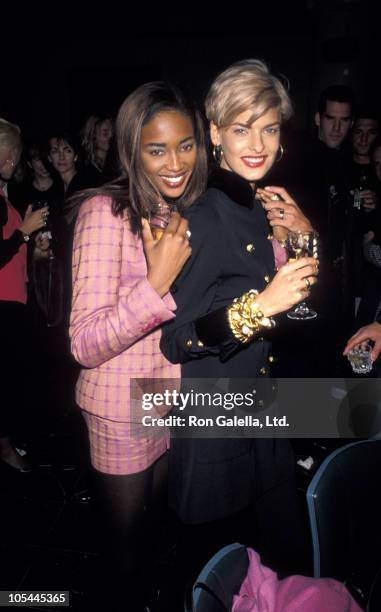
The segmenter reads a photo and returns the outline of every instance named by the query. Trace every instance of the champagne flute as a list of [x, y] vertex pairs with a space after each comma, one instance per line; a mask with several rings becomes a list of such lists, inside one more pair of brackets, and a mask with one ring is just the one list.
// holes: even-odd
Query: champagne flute
[[[289, 257], [288, 261], [294, 261], [303, 257], [310, 256], [317, 258], [317, 233], [314, 231], [290, 231], [286, 239], [286, 247]], [[317, 314], [314, 310], [310, 309], [304, 300], [291, 311], [287, 313], [287, 317], [293, 320], [307, 320], [316, 318]]]
[[171, 215], [175, 207], [171, 205], [164, 201], [158, 202], [158, 208], [155, 213], [151, 215], [149, 222], [151, 229], [152, 234], [155, 240], [160, 240], [170, 220]]

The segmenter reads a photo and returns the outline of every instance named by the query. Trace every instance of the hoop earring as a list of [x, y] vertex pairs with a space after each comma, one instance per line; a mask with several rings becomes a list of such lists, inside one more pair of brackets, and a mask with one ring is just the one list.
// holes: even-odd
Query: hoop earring
[[279, 146], [280, 155], [276, 160], [276, 162], [279, 162], [282, 158], [284, 154], [284, 149], [281, 143]]
[[219, 164], [223, 155], [222, 145], [214, 145], [213, 147], [212, 154], [214, 159], [217, 164]]

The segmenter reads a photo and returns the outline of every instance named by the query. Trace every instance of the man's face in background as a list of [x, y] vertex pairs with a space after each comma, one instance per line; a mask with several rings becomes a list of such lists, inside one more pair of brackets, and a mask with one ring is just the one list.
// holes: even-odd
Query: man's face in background
[[326, 144], [327, 147], [336, 149], [340, 148], [345, 139], [352, 124], [352, 111], [351, 104], [347, 102], [339, 102], [327, 100], [325, 111], [320, 115], [319, 111], [315, 115], [315, 123], [319, 129], [319, 139]]

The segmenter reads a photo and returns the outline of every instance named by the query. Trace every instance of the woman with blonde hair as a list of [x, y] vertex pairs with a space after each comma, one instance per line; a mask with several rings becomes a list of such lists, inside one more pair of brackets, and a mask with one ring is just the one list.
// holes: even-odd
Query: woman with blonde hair
[[[279, 316], [309, 295], [311, 286], [316, 282], [317, 262], [309, 256], [287, 263], [277, 270], [274, 256], [272, 226], [286, 236], [289, 230], [312, 230], [310, 224], [286, 190], [277, 186], [258, 187], [282, 153], [281, 140], [281, 123], [290, 117], [292, 109], [289, 96], [282, 82], [259, 60], [249, 59], [234, 64], [215, 79], [206, 98], [206, 111], [217, 166], [210, 179], [207, 191], [186, 213], [191, 233], [192, 255], [175, 284], [173, 295], [177, 305], [177, 318], [165, 327], [161, 344], [162, 351], [169, 360], [182, 365], [182, 379], [205, 379], [267, 378], [271, 361], [271, 334]], [[291, 569], [291, 543], [294, 553], [298, 543], [292, 535], [299, 531], [293, 457], [288, 439], [222, 439], [223, 433], [215, 432], [217, 439], [197, 439], [197, 431], [188, 439], [173, 439], [170, 456], [170, 503], [185, 525], [200, 526], [197, 550], [206, 557], [212, 552], [211, 533], [216, 530], [215, 547], [224, 544], [229, 536], [226, 530], [226, 519], [235, 527], [239, 522], [238, 514], [248, 508], [257, 529], [256, 537], [262, 538], [261, 548], [272, 565]], [[241, 386], [230, 380], [230, 390]], [[283, 249], [277, 242], [276, 252]]]
[[111, 115], [106, 114], [94, 115], [89, 116], [86, 122], [80, 133], [82, 146], [85, 154], [85, 162], [95, 170], [97, 174], [102, 175], [104, 172], [112, 141], [114, 130], [113, 120]]
[[[24, 400], [20, 394], [20, 385], [24, 386], [27, 365], [25, 356], [29, 333], [26, 317], [27, 285], [27, 246], [32, 235], [35, 254], [41, 256], [48, 247], [48, 242], [34, 233], [45, 225], [49, 208], [44, 207], [34, 212], [29, 204], [23, 220], [8, 199], [7, 183], [11, 178], [19, 161], [22, 147], [20, 130], [18, 126], [0, 118], [0, 311], [1, 315], [0, 342], [2, 357], [3, 400], [0, 415], [0, 460], [6, 465], [24, 472], [27, 468], [26, 461], [16, 450], [10, 438], [18, 423], [17, 404]], [[10, 405], [10, 398], [15, 398]]]

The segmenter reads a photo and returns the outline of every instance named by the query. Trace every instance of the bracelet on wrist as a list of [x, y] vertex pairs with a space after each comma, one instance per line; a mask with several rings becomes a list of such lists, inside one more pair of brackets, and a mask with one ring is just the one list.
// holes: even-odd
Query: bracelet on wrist
[[15, 230], [15, 233], [16, 231], [18, 237], [19, 237], [20, 244], [29, 242], [30, 238], [30, 235], [20, 229]]
[[232, 305], [227, 309], [227, 314], [229, 326], [235, 338], [245, 345], [261, 327], [270, 328], [275, 327], [275, 321], [271, 318], [264, 316], [256, 301], [258, 294], [257, 290], [253, 289], [239, 297], [235, 299]]

